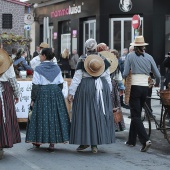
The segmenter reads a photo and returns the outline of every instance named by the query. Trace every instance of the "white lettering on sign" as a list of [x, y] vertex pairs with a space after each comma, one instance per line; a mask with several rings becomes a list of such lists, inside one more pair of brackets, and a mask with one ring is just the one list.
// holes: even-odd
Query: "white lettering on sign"
[[132, 23], [134, 24], [138, 24], [140, 22], [137, 20], [133, 20]]
[[81, 13], [81, 6], [72, 6], [74, 7], [69, 6], [68, 8], [54, 11], [51, 12], [51, 18], [55, 18], [61, 16], [71, 15], [74, 14]]

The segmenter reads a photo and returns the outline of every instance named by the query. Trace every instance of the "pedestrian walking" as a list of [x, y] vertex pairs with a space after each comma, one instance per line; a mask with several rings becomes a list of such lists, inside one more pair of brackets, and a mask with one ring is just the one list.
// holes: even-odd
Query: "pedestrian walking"
[[69, 89], [69, 94], [68, 98], [69, 102], [73, 101], [72, 112], [72, 118], [70, 136], [70, 144], [74, 144], [81, 145], [77, 149], [77, 151], [81, 151], [87, 148], [91, 145], [91, 149], [93, 153], [97, 153], [98, 151], [97, 145], [114, 143], [115, 139], [115, 130], [114, 126], [112, 109], [111, 96], [112, 84], [111, 86], [110, 72], [109, 70], [110, 64], [107, 59], [106, 59], [97, 53], [96, 50], [97, 44], [95, 39], [89, 39], [85, 42], [86, 54], [81, 56], [78, 63], [76, 70]]
[[[118, 121], [117, 121], [114, 119], [115, 130], [116, 132], [125, 130], [125, 125], [121, 108], [120, 99], [120, 93], [118, 92], [124, 91], [124, 86], [122, 81], [122, 77], [118, 64], [118, 59], [116, 55], [114, 54], [112, 50], [108, 51], [107, 45], [104, 43], [99, 43], [97, 46], [97, 52], [101, 52], [99, 53], [103, 56], [110, 62], [111, 66], [109, 67], [111, 80], [112, 86], [111, 96], [112, 102], [112, 107], [114, 111], [118, 111], [121, 115], [121, 119]], [[123, 85], [123, 89], [122, 87]], [[122, 93], [123, 96], [123, 92]]]
[[48, 48], [44, 48], [41, 52], [40, 56], [41, 64], [35, 68], [35, 70], [32, 81], [33, 85], [32, 87], [31, 98], [32, 102], [31, 103], [31, 107], [33, 107], [32, 114], [29, 121], [28, 121], [26, 133], [26, 142], [31, 143], [36, 147], [40, 147], [40, 145], [45, 143], [49, 143], [49, 148], [47, 148], [48, 151], [53, 152], [55, 143], [63, 143], [69, 141], [70, 124], [67, 110], [64, 97], [62, 93], [62, 87], [64, 81], [59, 66], [50, 61], [53, 57], [52, 50]]
[[70, 78], [70, 72], [69, 57], [69, 49], [65, 48], [60, 57], [60, 63], [61, 63], [60, 67], [62, 71], [62, 74], [64, 78]]
[[13, 144], [20, 143], [21, 141], [20, 132], [15, 109], [15, 104], [18, 103], [19, 99], [19, 88], [17, 83], [13, 66], [12, 61], [12, 60], [4, 49], [0, 49], [0, 100], [0, 149], [0, 159], [2, 159], [4, 153], [3, 148], [12, 148]]
[[71, 78], [73, 78], [77, 64], [79, 57], [78, 53], [77, 55], [77, 51], [75, 48], [72, 52], [72, 54], [69, 59], [69, 63], [71, 70], [70, 68], [71, 72]]
[[131, 69], [132, 73], [132, 77], [131, 88], [129, 104], [130, 104], [131, 118], [130, 128], [129, 132], [129, 136], [127, 141], [126, 144], [131, 146], [135, 146], [136, 144], [136, 139], [138, 135], [140, 142], [142, 145], [141, 152], [146, 152], [151, 145], [151, 142], [147, 134], [141, 119], [142, 106], [143, 108], [148, 92], [148, 79], [150, 75], [150, 72], [154, 72], [153, 73], [156, 79], [156, 86], [158, 86], [160, 81], [160, 77], [161, 77], [155, 62], [152, 56], [145, 52], [144, 51], [145, 46], [149, 44], [145, 43], [144, 38], [143, 36], [136, 36], [134, 42], [130, 44], [134, 46], [135, 47], [134, 52], [128, 54], [128, 55], [125, 61], [125, 66], [123, 75], [126, 79]]

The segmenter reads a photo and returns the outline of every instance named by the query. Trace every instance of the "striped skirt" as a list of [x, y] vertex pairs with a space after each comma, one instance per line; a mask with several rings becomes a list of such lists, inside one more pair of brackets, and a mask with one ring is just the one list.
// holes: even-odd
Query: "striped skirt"
[[[113, 108], [117, 108], [117, 107], [121, 108], [120, 97], [117, 84], [115, 80], [112, 80], [112, 91], [111, 95], [112, 99]], [[119, 123], [114, 122], [115, 126], [115, 130], [116, 132], [125, 130], [125, 126], [124, 119], [122, 121], [118, 122]]]
[[72, 110], [72, 118], [70, 136], [70, 144], [89, 145], [94, 145], [107, 144], [114, 143], [115, 141], [115, 130], [113, 120], [112, 106], [111, 99], [110, 90], [109, 86], [107, 82], [104, 78], [101, 78], [103, 86], [103, 98], [105, 110], [105, 114], [104, 115], [101, 101], [100, 97], [98, 103], [96, 99], [96, 94], [95, 79], [90, 77], [87, 78], [83, 78], [77, 89], [76, 93], [74, 97], [73, 105]]
[[2, 101], [0, 98], [0, 148], [9, 148], [13, 147], [13, 144], [20, 143], [21, 141], [19, 125], [17, 121], [17, 119], [14, 102], [13, 97], [13, 91], [12, 87], [9, 82], [1, 82], [2, 86], [3, 86], [4, 92], [2, 92], [4, 104], [5, 116], [6, 119], [4, 120], [3, 116], [2, 107]]
[[39, 87], [38, 93], [33, 108], [31, 119], [28, 121], [26, 135], [26, 142], [39, 143], [39, 144], [48, 143], [62, 143], [68, 141], [69, 141], [70, 129], [70, 122], [66, 106], [64, 97], [62, 93], [61, 88], [56, 85], [44, 85]]

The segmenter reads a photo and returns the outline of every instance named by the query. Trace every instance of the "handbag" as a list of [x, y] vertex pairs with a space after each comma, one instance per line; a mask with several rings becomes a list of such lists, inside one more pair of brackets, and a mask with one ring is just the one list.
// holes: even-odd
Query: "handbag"
[[68, 97], [68, 85], [67, 81], [64, 81], [63, 86], [62, 92], [65, 99], [66, 98]]
[[114, 108], [113, 110], [114, 122], [117, 123], [121, 122], [123, 119], [123, 117], [121, 109], [117, 108]]

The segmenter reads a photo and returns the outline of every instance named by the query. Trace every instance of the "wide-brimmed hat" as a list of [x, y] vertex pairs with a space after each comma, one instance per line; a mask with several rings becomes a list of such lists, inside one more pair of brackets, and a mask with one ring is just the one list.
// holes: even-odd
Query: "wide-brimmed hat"
[[8, 54], [5, 50], [1, 49], [0, 50], [0, 74], [4, 73], [7, 69], [8, 71], [8, 69], [10, 66], [12, 62]]
[[49, 45], [47, 43], [43, 42], [40, 44], [40, 48], [49, 48]]
[[130, 45], [135, 46], [145, 46], [150, 44], [146, 43], [145, 44], [144, 37], [142, 36], [136, 36], [136, 37], [133, 43], [130, 43]]
[[102, 52], [98, 52], [103, 56], [109, 61], [111, 66], [109, 67], [110, 73], [112, 73], [117, 69], [118, 65], [118, 60], [116, 56], [117, 55], [115, 55], [112, 53], [108, 51], [100, 51]]
[[105, 64], [103, 60], [100, 56], [96, 55], [91, 55], [87, 56], [87, 57], [84, 62], [84, 67], [88, 74], [89, 74], [94, 77], [98, 77], [99, 76], [104, 72], [105, 68]]

